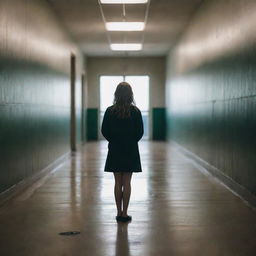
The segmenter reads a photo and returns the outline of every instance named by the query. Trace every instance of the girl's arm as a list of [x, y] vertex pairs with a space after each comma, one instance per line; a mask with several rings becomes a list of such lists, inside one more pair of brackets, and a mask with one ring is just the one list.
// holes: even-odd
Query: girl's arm
[[136, 133], [135, 131], [136, 140], [139, 141], [142, 137], [144, 133], [143, 121], [142, 118], [141, 112], [138, 108], [138, 111], [136, 111], [136, 117], [135, 119], [136, 123], [135, 127], [136, 125]]
[[109, 109], [108, 107], [104, 114], [101, 130], [102, 135], [106, 138], [106, 140], [110, 141], [110, 118]]

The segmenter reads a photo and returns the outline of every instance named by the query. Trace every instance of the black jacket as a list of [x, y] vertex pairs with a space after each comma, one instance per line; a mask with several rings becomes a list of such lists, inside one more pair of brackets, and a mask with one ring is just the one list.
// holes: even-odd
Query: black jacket
[[101, 130], [104, 137], [109, 141], [108, 148], [109, 149], [106, 162], [104, 171], [109, 172], [142, 172], [138, 145], [138, 141], [142, 138], [143, 134], [143, 124], [141, 112], [138, 108], [134, 106], [130, 106], [131, 110], [131, 116], [128, 118], [118, 118], [113, 111], [113, 106], [108, 107], [104, 115], [102, 126]]

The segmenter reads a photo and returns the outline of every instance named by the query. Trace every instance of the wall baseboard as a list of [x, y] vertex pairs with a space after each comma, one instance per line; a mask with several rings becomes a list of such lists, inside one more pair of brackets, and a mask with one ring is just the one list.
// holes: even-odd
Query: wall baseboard
[[[8, 189], [0, 193], [0, 206], [4, 205], [6, 203], [11, 199], [19, 195], [19, 200], [24, 200], [24, 196], [26, 198], [44, 183], [47, 178], [51, 175], [60, 167], [63, 162], [71, 157], [72, 153], [69, 151], [63, 155], [56, 159], [56, 160], [40, 171], [24, 179], [18, 183], [14, 185]], [[27, 192], [23, 194], [24, 190], [25, 191]]]
[[175, 145], [175, 147], [191, 160], [196, 167], [202, 172], [208, 175], [210, 175], [217, 179], [217, 180], [234, 194], [240, 198], [250, 207], [255, 210], [256, 210], [256, 196], [252, 194], [252, 193], [242, 186], [233, 180], [218, 169], [207, 162], [195, 154], [185, 148], [176, 142], [175, 141], [171, 141], [171, 143]]

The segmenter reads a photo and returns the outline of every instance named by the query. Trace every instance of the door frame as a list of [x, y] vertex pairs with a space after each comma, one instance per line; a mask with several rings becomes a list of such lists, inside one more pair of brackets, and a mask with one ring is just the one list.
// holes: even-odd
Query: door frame
[[71, 53], [70, 62], [70, 147], [72, 152], [76, 151], [76, 106], [75, 97], [76, 75], [76, 58], [75, 54]]

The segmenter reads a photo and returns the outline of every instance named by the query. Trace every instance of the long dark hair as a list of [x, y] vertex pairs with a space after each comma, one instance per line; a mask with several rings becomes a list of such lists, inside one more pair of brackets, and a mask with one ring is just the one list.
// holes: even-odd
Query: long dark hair
[[125, 82], [120, 82], [122, 83], [119, 83], [116, 89], [114, 94], [113, 111], [119, 118], [125, 118], [130, 116], [130, 112], [131, 110], [130, 106], [135, 105], [133, 93], [132, 89], [129, 83]]

